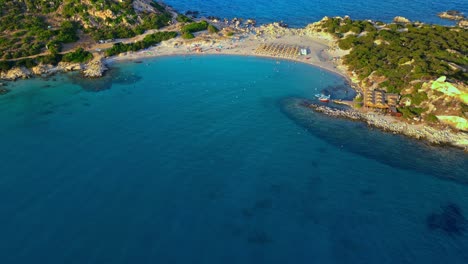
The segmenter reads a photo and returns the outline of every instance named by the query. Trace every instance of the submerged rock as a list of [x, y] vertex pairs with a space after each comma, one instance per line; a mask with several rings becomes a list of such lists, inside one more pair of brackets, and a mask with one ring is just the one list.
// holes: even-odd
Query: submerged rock
[[458, 205], [454, 204], [454, 202], [442, 207], [442, 212], [437, 212], [430, 214], [427, 218], [427, 225], [429, 229], [434, 230], [440, 229], [448, 234], [453, 235], [457, 235], [462, 233], [466, 230], [467, 221]]
[[[453, 135], [448, 132], [424, 127], [420, 130], [414, 129], [404, 124], [390, 122], [380, 115], [371, 113], [363, 113], [347, 109], [337, 109], [322, 105], [315, 104], [310, 100], [292, 97], [286, 97], [279, 102], [280, 109], [286, 116], [315, 136], [343, 150], [349, 151], [394, 167], [420, 172], [442, 178], [468, 184], [468, 161], [466, 154], [460, 150], [444, 145], [444, 147], [430, 145], [423, 141], [412, 140], [399, 135], [399, 133], [422, 138], [430, 134], [433, 140], [454, 140]], [[392, 133], [385, 133], [380, 130], [388, 131]], [[379, 127], [379, 131], [371, 127]], [[425, 155], [419, 155], [424, 151]], [[466, 133], [461, 134], [468, 137]]]
[[9, 92], [11, 91], [5, 88], [1, 87], [0, 88], [0, 95], [3, 95], [8, 93]]

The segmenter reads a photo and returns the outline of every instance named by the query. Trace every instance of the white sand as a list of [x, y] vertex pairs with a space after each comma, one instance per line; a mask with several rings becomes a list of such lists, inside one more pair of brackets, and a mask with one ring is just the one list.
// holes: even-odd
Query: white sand
[[[325, 38], [320, 38], [320, 36], [310, 36], [291, 33], [291, 31], [298, 31], [293, 29], [287, 33], [283, 33], [278, 39], [278, 35], [272, 36], [268, 34], [256, 35], [248, 33], [239, 33], [232, 37], [227, 37], [205, 33], [198, 35], [195, 39], [189, 40], [185, 40], [179, 37], [163, 42], [157, 46], [136, 52], [128, 52], [107, 59], [106, 63], [128, 60], [140, 60], [144, 58], [163, 56], [190, 55], [228, 55], [251, 56], [268, 57], [282, 60], [283, 58], [264, 55], [259, 55], [254, 53], [258, 46], [262, 44], [275, 44], [296, 45], [309, 50], [311, 54], [299, 56], [293, 59], [288, 59], [316, 66], [338, 74], [348, 79], [347, 75], [343, 69], [339, 67], [340, 63], [339, 57], [344, 54], [340, 54], [338, 49], [333, 49], [333, 42]], [[201, 51], [197, 51], [194, 47], [199, 47]], [[334, 57], [339, 59], [333, 59]]]

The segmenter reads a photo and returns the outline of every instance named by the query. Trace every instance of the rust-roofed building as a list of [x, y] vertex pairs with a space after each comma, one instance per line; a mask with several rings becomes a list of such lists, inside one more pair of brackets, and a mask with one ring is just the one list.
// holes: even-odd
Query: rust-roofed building
[[397, 94], [391, 93], [386, 93], [385, 95], [386, 101], [389, 106], [395, 106], [397, 105], [400, 98], [401, 97]]
[[398, 102], [399, 98], [399, 94], [386, 93], [385, 91], [377, 89], [373, 90], [369, 89], [364, 92], [364, 106], [368, 107], [375, 108], [385, 109], [390, 107], [391, 106], [396, 106]]

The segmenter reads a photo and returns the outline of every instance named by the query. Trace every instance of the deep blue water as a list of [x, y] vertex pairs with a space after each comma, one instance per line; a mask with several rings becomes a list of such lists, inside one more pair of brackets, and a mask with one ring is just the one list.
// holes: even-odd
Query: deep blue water
[[[468, 263], [468, 213], [467, 156], [458, 150], [442, 150], [402, 137], [367, 129], [359, 123], [324, 117], [298, 106], [294, 98], [311, 98], [322, 89], [344, 96], [345, 82], [339, 77], [306, 65], [265, 59], [232, 57], [174, 57], [122, 64], [104, 79], [83, 81], [70, 75], [60, 75], [47, 80], [34, 79], [8, 84], [12, 92], [0, 97], [0, 264], [43, 263], [396, 263]], [[394, 146], [389, 154], [382, 146]]]
[[468, 15], [468, 0], [448, 0], [444, 1], [424, 0], [414, 0], [410, 1], [402, 0], [257, 0], [253, 1], [249, 0], [165, 0], [164, 2], [169, 4], [181, 12], [189, 10], [194, 10], [199, 11], [201, 15], [231, 18], [237, 17], [246, 18], [254, 18], [260, 23], [268, 23], [282, 20], [291, 26], [296, 27], [300, 27], [319, 20], [325, 16], [343, 16], [348, 15], [353, 19], [369, 19], [387, 22], [392, 21], [395, 16], [403, 16], [415, 21], [420, 21], [428, 23], [445, 24], [454, 24], [452, 22], [438, 18], [437, 13], [448, 10], [458, 10]]

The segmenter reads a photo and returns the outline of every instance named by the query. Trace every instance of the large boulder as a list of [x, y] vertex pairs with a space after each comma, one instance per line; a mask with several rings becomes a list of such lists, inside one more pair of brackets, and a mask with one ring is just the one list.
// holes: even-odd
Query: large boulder
[[55, 73], [56, 69], [53, 65], [43, 64], [39, 64], [31, 69], [32, 72], [36, 75], [42, 76], [45, 75], [49, 75]]
[[468, 20], [463, 19], [465, 20], [460, 20], [457, 25], [460, 27], [465, 28], [463, 29], [468, 29]]
[[452, 10], [451, 10], [443, 12], [437, 14], [440, 18], [452, 20], [461, 20], [465, 18], [465, 16], [460, 11]]
[[95, 78], [103, 76], [104, 72], [108, 70], [107, 66], [105, 64], [102, 59], [103, 58], [97, 58], [86, 64], [85, 68], [83, 71], [83, 75], [86, 77], [91, 78]]
[[405, 23], [410, 23], [412, 22], [408, 19], [404, 17], [400, 16], [396, 16], [393, 20], [394, 23], [402, 23], [407, 24]]
[[58, 70], [65, 71], [73, 71], [82, 70], [84, 66], [79, 63], [64, 62], [60, 62], [58, 65]]
[[9, 80], [24, 79], [29, 78], [32, 74], [30, 70], [24, 67], [14, 67], [6, 72], [2, 72], [0, 75], [0, 78], [5, 80]]

